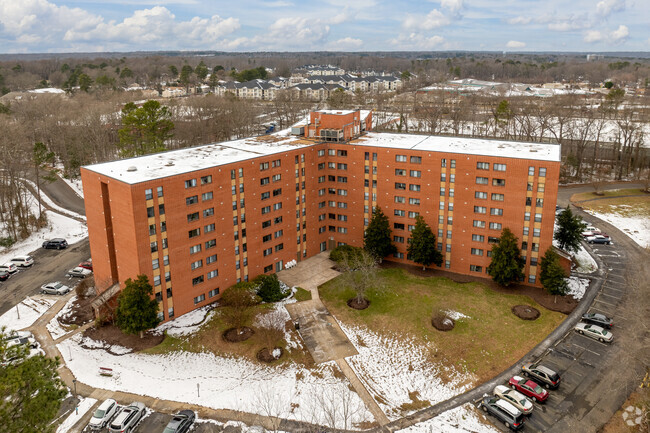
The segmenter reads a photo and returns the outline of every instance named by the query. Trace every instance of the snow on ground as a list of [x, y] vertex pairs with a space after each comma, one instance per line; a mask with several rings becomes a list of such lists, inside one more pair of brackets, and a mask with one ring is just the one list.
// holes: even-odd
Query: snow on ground
[[[263, 402], [272, 402], [279, 416], [308, 421], [325, 418], [325, 408], [315, 403], [324, 395], [340, 396], [349, 391], [347, 379], [340, 379], [341, 372], [333, 373], [338, 368], [334, 362], [321, 364], [311, 370], [292, 364], [277, 366], [260, 365], [244, 359], [215, 355], [211, 353], [176, 352], [154, 355], [131, 353], [118, 356], [102, 350], [95, 350], [82, 347], [82, 337], [77, 334], [57, 345], [67, 365], [78, 380], [92, 387], [133, 393], [220, 409], [241, 410], [266, 415]], [[372, 417], [356, 394], [351, 392], [350, 399], [353, 404], [362, 408], [355, 416], [354, 422], [372, 421]], [[102, 376], [98, 374], [99, 367], [113, 368], [113, 377]], [[88, 344], [87, 339], [83, 339], [83, 344]]]
[[208, 305], [192, 311], [170, 321], [163, 323], [154, 330], [155, 333], [162, 333], [166, 331], [168, 335], [175, 337], [190, 335], [198, 331], [200, 328], [212, 314], [214, 306]]
[[[585, 208], [586, 212], [613, 225], [623, 232], [642, 247], [645, 248], [650, 248], [650, 218], [646, 215], [623, 215], [617, 212], [617, 206], [611, 206], [613, 213], [605, 213], [595, 212]], [[617, 239], [613, 239], [614, 243]]]
[[580, 244], [579, 250], [571, 254], [578, 265], [575, 270], [580, 273], [591, 273], [595, 272], [599, 268], [596, 262], [586, 249]]
[[48, 310], [51, 306], [55, 304], [57, 300], [56, 298], [36, 297], [27, 297], [15, 307], [12, 308], [0, 317], [0, 328], [5, 327], [9, 330], [22, 330], [30, 326]]
[[468, 316], [462, 313], [456, 311], [450, 310], [446, 310], [448, 311], [445, 311], [447, 317], [451, 318], [455, 321], [466, 318], [470, 318], [470, 316]]
[[400, 433], [495, 433], [500, 431], [492, 426], [482, 422], [480, 418], [472, 408], [471, 404], [467, 404], [445, 412], [430, 420], [416, 424], [410, 427], [396, 431]]
[[[360, 354], [346, 358], [359, 378], [375, 398], [382, 409], [392, 421], [404, 415], [399, 409], [401, 405], [413, 402], [408, 393], [417, 392], [419, 399], [428, 401], [432, 405], [448, 399], [469, 389], [469, 383], [474, 379], [469, 374], [465, 376], [432, 360], [430, 355], [435, 349], [432, 343], [426, 346], [420, 345], [406, 335], [402, 335], [397, 338], [377, 334], [363, 327], [338, 323]], [[447, 383], [440, 378], [443, 368]]]
[[92, 398], [84, 398], [82, 397], [78, 405], [78, 411], [74, 410], [73, 409], [69, 416], [57, 427], [56, 433], [68, 433], [76, 423], [80, 421], [87, 412], [93, 407], [97, 400]]
[[569, 290], [568, 295], [573, 296], [577, 300], [581, 300], [583, 297], [589, 285], [589, 279], [580, 278], [572, 276], [566, 279], [568, 284]]
[[56, 340], [67, 334], [73, 330], [71, 329], [66, 329], [59, 323], [58, 319], [63, 318], [71, 314], [72, 306], [77, 299], [77, 297], [75, 294], [66, 304], [50, 321], [46, 326], [53, 340]]

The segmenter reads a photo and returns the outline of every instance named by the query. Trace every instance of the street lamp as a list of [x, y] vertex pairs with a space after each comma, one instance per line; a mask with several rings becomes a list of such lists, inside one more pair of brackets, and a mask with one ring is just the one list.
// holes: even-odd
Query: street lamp
[[75, 379], [72, 380], [74, 387], [74, 394], [76, 399], [77, 397], [77, 402], [75, 408], [75, 414], [78, 415], [78, 410], [79, 404], [76, 387], [77, 380]]

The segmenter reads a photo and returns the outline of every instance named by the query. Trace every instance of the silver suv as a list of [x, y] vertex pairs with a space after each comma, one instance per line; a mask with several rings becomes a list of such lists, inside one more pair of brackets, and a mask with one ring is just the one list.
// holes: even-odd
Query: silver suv
[[109, 433], [130, 433], [142, 418], [145, 412], [145, 405], [140, 402], [133, 402], [128, 406], [124, 407], [113, 420], [109, 425], [108, 429]]

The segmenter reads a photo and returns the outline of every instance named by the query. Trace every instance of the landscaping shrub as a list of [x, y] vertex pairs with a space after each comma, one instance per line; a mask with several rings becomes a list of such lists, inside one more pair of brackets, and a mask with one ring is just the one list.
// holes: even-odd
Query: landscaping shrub
[[354, 247], [349, 245], [343, 245], [335, 248], [330, 252], [330, 259], [338, 264], [347, 259], [352, 259], [360, 255], [363, 249], [358, 247]]
[[253, 280], [253, 284], [257, 284], [257, 294], [261, 299], [264, 302], [270, 303], [280, 301], [289, 295], [290, 291], [283, 288], [276, 274], [268, 275], [262, 274]]
[[16, 241], [14, 238], [10, 237], [2, 237], [4, 238], [0, 238], [0, 246], [8, 248], [12, 246]]

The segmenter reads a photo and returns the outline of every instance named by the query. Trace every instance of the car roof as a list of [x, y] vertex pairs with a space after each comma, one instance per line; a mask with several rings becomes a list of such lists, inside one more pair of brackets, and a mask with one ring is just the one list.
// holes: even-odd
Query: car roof
[[10, 260], [22, 260], [27, 259], [25, 260], [31, 259], [31, 256], [27, 255], [19, 255], [14, 257]]
[[549, 375], [553, 375], [557, 374], [556, 372], [542, 365], [540, 365], [536, 367], [536, 369]]
[[498, 392], [496, 391], [503, 393], [507, 392], [510, 389], [506, 386], [502, 385], [497, 385], [495, 388], [495, 392]]
[[98, 408], [98, 409], [102, 409], [104, 410], [113, 404], [114, 404], [117, 402], [113, 399], [106, 399]]
[[520, 381], [524, 379], [520, 376], [516, 375], [512, 377], [514, 378], [513, 379], [519, 382]]
[[522, 413], [513, 405], [509, 402], [502, 399], [498, 399], [495, 404], [501, 408], [505, 410], [514, 416], [517, 416]]

